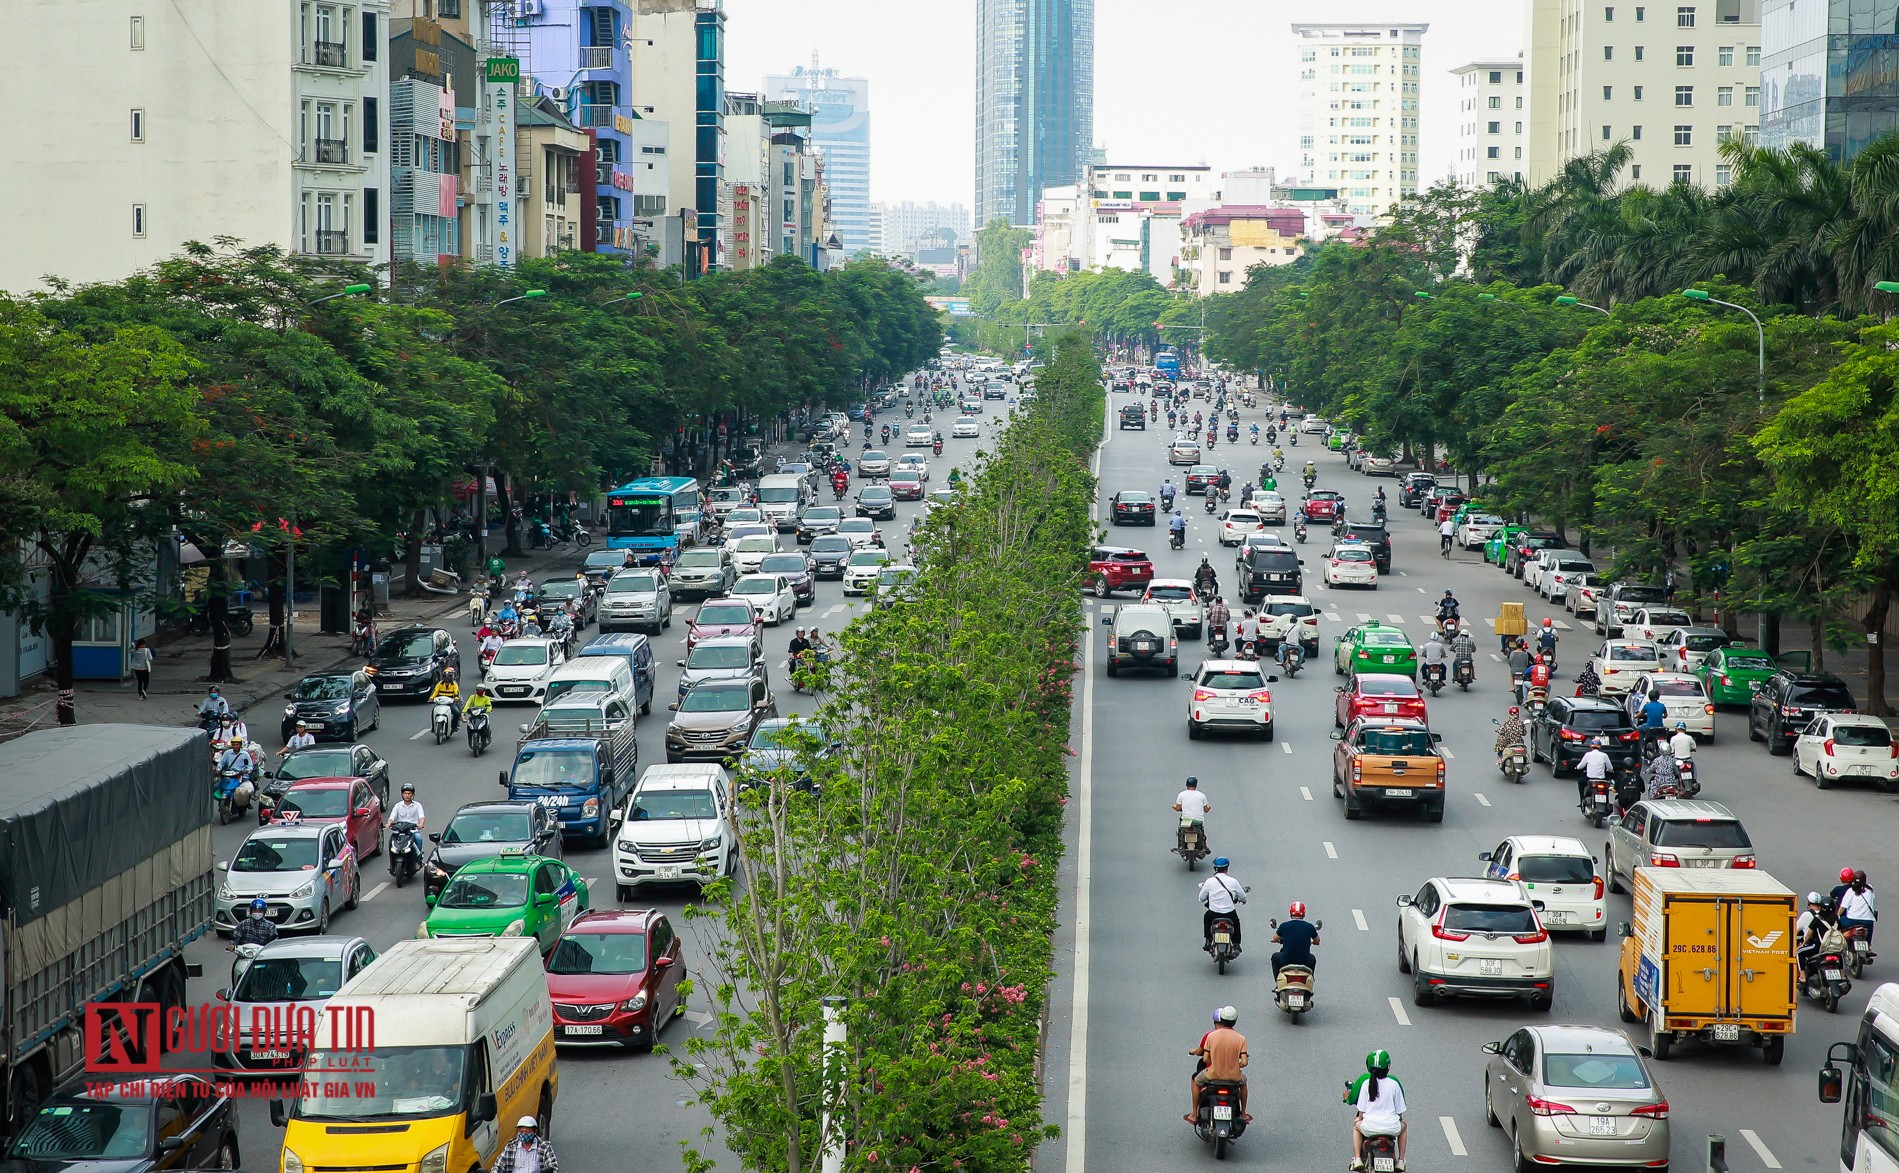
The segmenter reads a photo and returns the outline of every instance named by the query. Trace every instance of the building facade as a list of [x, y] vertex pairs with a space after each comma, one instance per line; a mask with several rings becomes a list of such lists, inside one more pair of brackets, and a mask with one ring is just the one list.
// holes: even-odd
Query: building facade
[[1307, 186], [1338, 186], [1353, 215], [1384, 216], [1393, 205], [1417, 195], [1422, 38], [1429, 25], [1392, 23], [1380, 25], [1292, 24], [1298, 43], [1300, 177]]
[[838, 235], [847, 253], [873, 250], [870, 216], [870, 145], [869, 82], [864, 78], [844, 76], [839, 70], [820, 68], [816, 53], [809, 68], [798, 66], [790, 73], [765, 77], [763, 98], [773, 101], [794, 103], [812, 114], [811, 139], [824, 155], [826, 180], [831, 195], [832, 215]]
[[724, 39], [726, 15], [722, 0], [632, 0], [633, 101], [638, 117], [668, 123], [671, 129], [666, 221], [660, 232], [662, 256], [669, 254], [678, 241], [688, 272], [704, 272], [726, 263], [721, 255], [724, 187], [725, 119]]
[[572, 124], [551, 102], [541, 101], [522, 106], [516, 159], [527, 181], [520, 201], [517, 243], [521, 257], [545, 257], [568, 251], [604, 251], [583, 234], [587, 203], [594, 201], [597, 175], [586, 163], [594, 149], [591, 135]]
[[1899, 127], [1899, 8], [1891, 3], [1820, 4], [1793, 0], [1764, 0], [1760, 41], [1761, 142], [1770, 147], [1785, 147], [1797, 141], [1824, 148], [1834, 159], [1847, 162], [1875, 138]]
[[1485, 187], [1503, 180], [1522, 180], [1526, 174], [1525, 139], [1527, 118], [1524, 61], [1519, 58], [1473, 61], [1450, 71], [1456, 79], [1458, 102], [1457, 150], [1454, 177], [1465, 188]]
[[1094, 0], [978, 0], [975, 208], [978, 227], [998, 217], [1018, 225], [1030, 225], [1044, 189], [1077, 181], [1093, 153]]
[[933, 201], [922, 203], [905, 201], [882, 205], [882, 251], [885, 255], [914, 257], [919, 250], [949, 247], [971, 238], [970, 214], [967, 206], [960, 203], [943, 204]]
[[1725, 186], [1731, 175], [1717, 148], [1730, 135], [1756, 143], [1761, 130], [1761, 0], [1687, 0], [1657, 5], [1606, 4], [1598, 0], [1530, 0], [1528, 119], [1526, 146], [1528, 182], [1541, 184], [1556, 174], [1567, 161], [1626, 141], [1633, 155], [1623, 180], [1657, 186], [1683, 181], [1706, 187]]
[[1290, 264], [1305, 252], [1302, 239], [1306, 234], [1306, 215], [1301, 209], [1227, 204], [1188, 215], [1182, 220], [1182, 284], [1196, 296], [1236, 292], [1246, 285], [1248, 271], [1256, 265], [1278, 266]]

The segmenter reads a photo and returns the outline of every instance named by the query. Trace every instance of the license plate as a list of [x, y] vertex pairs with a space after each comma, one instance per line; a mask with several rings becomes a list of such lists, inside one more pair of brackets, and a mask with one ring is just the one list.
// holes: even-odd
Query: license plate
[[1714, 859], [1689, 859], [1684, 861], [1686, 866], [1692, 868], [1712, 868], [1720, 866], [1722, 861]]
[[1395, 1173], [1396, 1165], [1395, 1157], [1374, 1157], [1372, 1165], [1373, 1173]]
[[564, 1033], [568, 1036], [602, 1036], [604, 1026], [597, 1024], [590, 1025], [568, 1025], [564, 1027]]
[[1749, 689], [1750, 693], [1758, 693], [1761, 689], [1763, 681], [1749, 681]]
[[1287, 1002], [1290, 1009], [1303, 1009], [1306, 1003], [1305, 995], [1294, 994], [1288, 996]]
[[1717, 1041], [1738, 1041], [1741, 1034], [1741, 1029], [1739, 1025], [1731, 1024], [1718, 1024], [1713, 1027], [1712, 1034], [1713, 1039]]
[[1479, 968], [1480, 976], [1502, 976], [1503, 963], [1501, 959], [1479, 959]]
[[1387, 714], [1395, 714], [1398, 710], [1398, 705], [1388, 703], [1382, 705], [1383, 712]]
[[681, 874], [681, 868], [677, 866], [662, 866], [657, 869], [657, 877], [660, 879], [677, 879]]
[[250, 1052], [252, 1060], [286, 1060], [290, 1057], [289, 1052], [280, 1050], [254, 1051]]
[[1838, 969], [1826, 969], [1824, 972], [1824, 977], [1828, 982], [1841, 980], [1842, 976], [1842, 971]]
[[1862, 937], [1854, 939], [1853, 946], [1855, 952], [1862, 955], [1869, 955], [1871, 951], [1869, 941]]
[[[1382, 658], [1382, 662], [1388, 664], [1395, 663], [1396, 655], [1384, 655]], [[1395, 708], [1388, 706], [1386, 711], [1395, 711]]]
[[1409, 799], [1414, 797], [1415, 792], [1411, 789], [1387, 789], [1384, 793], [1387, 798], [1396, 799]]
[[1614, 1117], [1591, 1117], [1588, 1121], [1588, 1133], [1593, 1136], [1611, 1136], [1616, 1134], [1618, 1130]]
[[1545, 910], [1542, 915], [1543, 922], [1553, 925], [1574, 923], [1572, 913], [1561, 911], [1553, 911]]
[[1233, 1109], [1231, 1105], [1215, 1105], [1212, 1109], [1212, 1116], [1214, 1120], [1221, 1121], [1230, 1121], [1233, 1117]]
[[1213, 937], [1214, 944], [1229, 944], [1231, 940], [1230, 934], [1225, 932], [1216, 932]]

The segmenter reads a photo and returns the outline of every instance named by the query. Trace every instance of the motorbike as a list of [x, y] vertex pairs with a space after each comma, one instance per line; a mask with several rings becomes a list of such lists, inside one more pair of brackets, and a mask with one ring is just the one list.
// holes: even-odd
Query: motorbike
[[1239, 437], [1239, 431], [1237, 425], [1229, 425], [1226, 431], [1226, 438], [1229, 443], [1236, 443]]
[[1387, 510], [1385, 506], [1382, 502], [1375, 502], [1372, 508], [1371, 519], [1373, 524], [1378, 525], [1384, 525], [1387, 521]]
[[243, 977], [265, 946], [257, 944], [241, 944], [227, 947], [234, 955], [231, 966], [230, 981], [230, 989], [235, 990]]
[[1441, 661], [1423, 664], [1422, 676], [1425, 686], [1433, 697], [1438, 696], [1446, 682], [1446, 671], [1445, 666]]
[[[1274, 998], [1280, 1010], [1288, 1015], [1295, 1024], [1311, 1007], [1315, 999], [1314, 980], [1316, 975], [1311, 967], [1287, 964], [1282, 966], [1275, 979]], [[1322, 930], [1323, 920], [1314, 923], [1314, 929]], [[1276, 918], [1270, 921], [1274, 928], [1279, 927]]]
[[1681, 798], [1692, 798], [1699, 794], [1701, 788], [1697, 776], [1696, 767], [1693, 758], [1676, 758], [1676, 782]]
[[1580, 805], [1580, 809], [1586, 818], [1599, 828], [1606, 826], [1608, 818], [1615, 812], [1616, 802], [1610, 778], [1593, 781], [1589, 786]]
[[1804, 995], [1821, 1003], [1830, 1014], [1836, 1011], [1840, 1000], [1851, 991], [1851, 982], [1846, 973], [1845, 959], [1848, 954], [1847, 938], [1836, 925], [1827, 928], [1821, 936], [1818, 950], [1807, 964], [1801, 990]]
[[941, 438], [934, 438], [932, 444], [932, 449], [933, 455], [939, 456], [943, 453], [944, 443]]
[[1274, 457], [1272, 466], [1274, 472], [1284, 471], [1285, 466], [1285, 459], [1282, 454]]
[[1224, 1159], [1230, 1144], [1244, 1134], [1246, 1123], [1241, 1108], [1242, 1083], [1210, 1080], [1200, 1087], [1198, 1112], [1194, 1128], [1198, 1138], [1211, 1145], [1215, 1159]]
[[[1215, 962], [1218, 974], [1225, 975], [1228, 963], [1240, 954], [1240, 948], [1232, 942], [1235, 923], [1232, 914], [1215, 914], [1212, 925], [1212, 942], [1210, 950]], [[1243, 887], [1243, 892], [1250, 892], [1250, 887]]]
[[1500, 771], [1505, 778], [1516, 784], [1522, 784], [1529, 772], [1527, 748], [1522, 743], [1507, 747], [1500, 760]]
[[431, 728], [437, 745], [442, 744], [453, 734], [455, 703], [453, 697], [441, 696], [432, 701]]
[[834, 481], [833, 484], [834, 496], [834, 500], [841, 501], [844, 499], [847, 493], [847, 488], [843, 485]]
[[421, 869], [421, 856], [417, 824], [404, 820], [390, 824], [388, 842], [389, 869], [397, 887], [401, 887]]
[[1306, 541], [1307, 533], [1306, 523], [1302, 521], [1297, 521], [1294, 526], [1294, 531], [1296, 542], [1302, 544]]
[[[227, 604], [225, 613], [227, 630], [233, 635], [241, 637], [250, 635], [254, 628], [254, 614], [248, 606]], [[206, 635], [211, 633], [211, 625], [207, 612], [200, 610], [191, 615], [188, 622], [188, 629], [192, 635]]]
[[1229, 638], [1223, 626], [1209, 631], [1207, 635], [1207, 648], [1210, 658], [1219, 659], [1224, 657], [1229, 645]]
[[[370, 656], [379, 641], [379, 631], [373, 620], [359, 615], [352, 624], [352, 637], [350, 648], [350, 655], [366, 657]], [[485, 608], [478, 595], [468, 609], [478, 625], [481, 617], [475, 615], [475, 605], [480, 604]]]
[[1463, 691], [1467, 691], [1474, 682], [1474, 660], [1467, 656], [1460, 656], [1455, 659], [1453, 667], [1453, 680]]
[[1316, 474], [1308, 473], [1302, 476], [1304, 487], [1309, 491], [1316, 485]]
[[1298, 434], [1295, 430], [1288, 433], [1288, 442], [1290, 446], [1297, 446], [1298, 442]]
[[490, 746], [492, 738], [489, 714], [483, 711], [477, 710], [468, 715], [466, 723], [466, 734], [472, 755], [478, 757]]
[[223, 825], [244, 814], [249, 808], [250, 798], [256, 789], [244, 773], [233, 769], [219, 770], [214, 785], [214, 797], [219, 824]]
[[1303, 645], [1296, 640], [1282, 644], [1281, 655], [1282, 666], [1289, 678], [1295, 677], [1304, 665], [1306, 655]]
[[1219, 504], [1219, 498], [1215, 492], [1209, 489], [1205, 495], [1205, 502], [1204, 504], [1205, 512], [1210, 515], [1216, 512]]
[[1204, 824], [1199, 820], [1182, 817], [1177, 828], [1177, 846], [1172, 850], [1186, 861], [1189, 871], [1195, 870], [1196, 863], [1210, 854], [1205, 837]]
[[1169, 544], [1171, 549], [1178, 550], [1184, 549], [1185, 541], [1185, 532], [1183, 528], [1180, 530], [1170, 530]]
[[1394, 1173], [1397, 1168], [1397, 1138], [1393, 1136], [1374, 1135], [1363, 1137], [1363, 1156], [1366, 1170], [1370, 1173]]
[[1855, 926], [1845, 931], [1848, 947], [1846, 961], [1854, 977], [1862, 976], [1863, 970], [1870, 967], [1876, 955], [1871, 949], [1868, 931], [1864, 927]]
[[1539, 717], [1547, 706], [1547, 688], [1542, 686], [1532, 686], [1528, 691], [1522, 706], [1525, 718], [1532, 721]]

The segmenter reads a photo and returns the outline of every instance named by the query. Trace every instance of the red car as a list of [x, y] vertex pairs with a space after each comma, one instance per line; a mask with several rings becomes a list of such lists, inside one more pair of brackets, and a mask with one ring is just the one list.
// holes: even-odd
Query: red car
[[1308, 521], [1335, 521], [1344, 510], [1344, 500], [1342, 494], [1334, 490], [1315, 490], [1307, 495], [1304, 500], [1304, 508]]
[[755, 642], [761, 638], [761, 627], [757, 614], [750, 603], [742, 599], [722, 598], [704, 602], [688, 625], [687, 646], [690, 650], [699, 639], [730, 636], [750, 636]]
[[914, 470], [896, 469], [887, 482], [895, 499], [900, 500], [921, 500], [924, 494], [924, 485], [919, 473]]
[[272, 821], [282, 823], [315, 823], [346, 822], [349, 839], [360, 861], [381, 853], [386, 815], [382, 804], [367, 780], [359, 778], [326, 778], [298, 782], [282, 794], [273, 813]]
[[576, 916], [559, 938], [546, 964], [558, 1044], [616, 1045], [650, 1051], [661, 1029], [685, 1007], [678, 987], [683, 974], [679, 941], [668, 919], [656, 910], [617, 909], [588, 911]]
[[1451, 494], [1439, 498], [1434, 519], [1434, 523], [1439, 525], [1455, 516], [1458, 508], [1469, 501], [1468, 497], [1456, 494]]
[[1143, 591], [1155, 576], [1152, 562], [1144, 552], [1128, 548], [1110, 547], [1096, 547], [1091, 551], [1088, 576], [1094, 595], [1104, 598], [1117, 591]]
[[1396, 717], [1427, 721], [1426, 703], [1416, 683], [1407, 676], [1377, 673], [1365, 674], [1354, 673], [1346, 684], [1337, 688], [1335, 723], [1341, 729], [1360, 717], [1375, 719]]

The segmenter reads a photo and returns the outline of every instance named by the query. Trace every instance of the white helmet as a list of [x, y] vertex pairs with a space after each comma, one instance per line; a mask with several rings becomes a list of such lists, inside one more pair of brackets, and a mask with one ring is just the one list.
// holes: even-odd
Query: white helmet
[[1216, 1016], [1219, 1023], [1230, 1027], [1236, 1024], [1238, 1011], [1234, 1006], [1228, 1005], [1220, 1008]]

